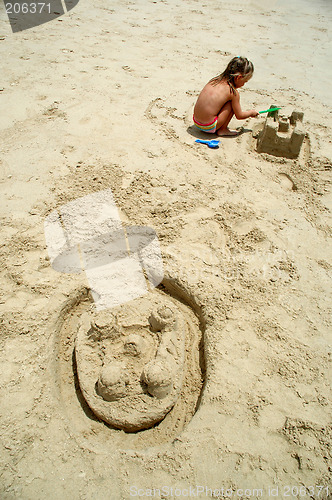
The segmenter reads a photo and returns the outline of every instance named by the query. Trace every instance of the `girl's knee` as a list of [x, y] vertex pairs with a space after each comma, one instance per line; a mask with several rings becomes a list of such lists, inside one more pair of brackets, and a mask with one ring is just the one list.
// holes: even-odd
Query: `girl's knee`
[[218, 116], [221, 115], [227, 115], [233, 112], [232, 103], [229, 101], [225, 103], [218, 114]]
[[224, 105], [223, 109], [228, 109], [226, 110], [231, 111], [233, 110], [231, 101], [229, 101]]

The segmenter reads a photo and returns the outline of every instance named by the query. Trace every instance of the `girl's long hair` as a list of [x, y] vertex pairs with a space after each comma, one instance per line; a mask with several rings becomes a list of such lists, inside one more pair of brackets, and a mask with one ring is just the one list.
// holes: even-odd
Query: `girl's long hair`
[[238, 75], [242, 76], [242, 77], [246, 76], [254, 71], [254, 67], [251, 61], [246, 58], [242, 57], [234, 57], [228, 64], [224, 72], [217, 76], [211, 79], [209, 83], [213, 85], [219, 84], [223, 80], [227, 82], [230, 87], [232, 92], [235, 93], [235, 85], [234, 78]]

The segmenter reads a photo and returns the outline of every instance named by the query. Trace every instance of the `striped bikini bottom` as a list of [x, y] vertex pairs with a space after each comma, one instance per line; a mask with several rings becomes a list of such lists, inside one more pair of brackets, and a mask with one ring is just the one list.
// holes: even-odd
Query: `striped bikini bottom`
[[210, 123], [206, 123], [204, 124], [197, 121], [193, 115], [193, 120], [196, 127], [200, 130], [207, 133], [215, 133], [216, 131], [217, 121], [218, 117], [216, 116], [214, 120]]

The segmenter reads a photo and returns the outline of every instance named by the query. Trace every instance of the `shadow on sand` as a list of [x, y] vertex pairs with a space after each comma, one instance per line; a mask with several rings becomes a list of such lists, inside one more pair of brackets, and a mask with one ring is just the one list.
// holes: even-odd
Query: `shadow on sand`
[[196, 125], [192, 125], [187, 128], [187, 133], [197, 139], [201, 139], [206, 140], [218, 138], [221, 139], [228, 139], [232, 138], [233, 139], [245, 133], [253, 132], [252, 131], [252, 129], [248, 129], [243, 127], [240, 127], [236, 130], [238, 130], [238, 134], [234, 136], [220, 136], [216, 133], [212, 134], [208, 133], [205, 133], [199, 130], [194, 126]]

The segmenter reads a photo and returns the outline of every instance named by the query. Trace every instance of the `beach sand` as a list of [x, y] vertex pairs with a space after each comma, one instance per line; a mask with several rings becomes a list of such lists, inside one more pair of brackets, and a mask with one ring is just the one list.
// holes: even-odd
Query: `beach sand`
[[[331, 243], [331, 51], [332, 4], [325, 0], [207, 1], [184, 0], [88, 2], [83, 0], [69, 13], [45, 25], [13, 34], [3, 8], [0, 15], [1, 80], [0, 85], [1, 263], [0, 325], [1, 400], [0, 499], [94, 499], [165, 498], [189, 496], [204, 498], [328, 498], [331, 481]], [[158, 235], [166, 277], [160, 289], [182, 308], [193, 340], [187, 342], [184, 391], [178, 403], [158, 426], [134, 434], [111, 428], [93, 416], [79, 390], [73, 355], [80, 315], [92, 308], [86, 274], [61, 274], [50, 267], [43, 224], [49, 214], [71, 200], [111, 188], [124, 225], [150, 226]], [[244, 55], [254, 62], [255, 75], [241, 91], [242, 108], [265, 109], [275, 103], [288, 116], [294, 109], [304, 112], [305, 140], [297, 160], [257, 152], [252, 130], [263, 124], [266, 117], [232, 122], [232, 127], [244, 125], [244, 133], [236, 138], [223, 138], [216, 150], [194, 142], [199, 135], [192, 128], [192, 108], [202, 87], [213, 76], [221, 72], [234, 55]]]

